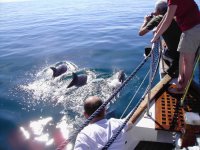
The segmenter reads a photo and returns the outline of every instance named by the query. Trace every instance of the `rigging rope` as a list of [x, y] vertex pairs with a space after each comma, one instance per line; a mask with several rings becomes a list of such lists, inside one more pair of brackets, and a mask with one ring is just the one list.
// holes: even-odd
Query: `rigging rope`
[[[199, 69], [198, 67], [199, 71], [199, 77], [198, 75], [199, 79], [199, 87], [200, 85], [200, 60], [198, 60], [199, 67], [198, 65]], [[200, 47], [199, 47], [197, 52], [197, 56], [200, 55]]]
[[[162, 54], [161, 56], [162, 70], [161, 69], [160, 70], [160, 75], [160, 79], [162, 79], [162, 74], [161, 73], [164, 73], [166, 74], [165, 62], [164, 61], [163, 55]], [[160, 52], [163, 54], [165, 53], [166, 49], [165, 50], [162, 44], [161, 39], [160, 41]], [[161, 71], [162, 71], [164, 71], [162, 72]]]
[[127, 84], [136, 74], [145, 63], [149, 57], [151, 55], [147, 55], [149, 56], [143, 59], [143, 60], [131, 74], [123, 83], [123, 84], [117, 89], [116, 90], [102, 105], [87, 119], [73, 134], [66, 140], [60, 145], [59, 146], [56, 150], [60, 150], [64, 149], [67, 144], [74, 139], [79, 132], [93, 120], [95, 116], [99, 114], [106, 106], [120, 91], [124, 88]]
[[[199, 86], [200, 84], [200, 59], [198, 63], [199, 63]], [[199, 53], [199, 55], [200, 55], [200, 54]]]
[[[150, 88], [152, 87], [148, 86], [147, 89], [142, 97], [134, 108], [132, 112], [131, 112], [125, 120], [123, 124], [122, 125], [112, 137], [102, 149], [103, 150], [107, 150], [117, 137], [123, 129], [131, 117], [137, 109], [144, 98], [149, 90], [151, 90]], [[159, 64], [161, 56], [161, 53], [156, 53], [160, 55], [157, 56], [159, 56], [157, 62], [154, 62], [152, 65], [152, 69], [154, 65], [155, 68], [153, 69], [155, 69], [153, 73], [152, 72], [152, 76], [150, 84], [152, 83], [155, 77], [156, 73], [158, 69]], [[152, 55], [154, 54], [154, 55], [154, 59], [155, 57], [156, 52], [159, 52], [159, 41], [158, 41], [154, 43], [153, 42], [152, 51]], [[152, 57], [153, 57], [153, 56], [150, 56]]]
[[198, 63], [200, 60], [200, 55], [198, 56], [197, 57], [194, 64], [196, 66], [194, 66], [192, 74], [190, 80], [189, 80], [185, 89], [183, 97], [181, 99], [181, 106], [185, 105], [184, 104], [184, 101], [188, 92], [189, 88], [193, 78], [195, 70], [196, 70]]
[[139, 87], [131, 99], [129, 103], [121, 116], [120, 119], [123, 118], [124, 115], [127, 110], [132, 102], [134, 100], [140, 89], [144, 83], [144, 82], [149, 74], [150, 72], [150, 70], [149, 70], [143, 80]]

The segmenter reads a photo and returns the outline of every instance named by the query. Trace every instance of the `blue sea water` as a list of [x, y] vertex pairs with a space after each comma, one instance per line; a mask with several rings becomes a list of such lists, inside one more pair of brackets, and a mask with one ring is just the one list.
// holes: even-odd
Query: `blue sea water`
[[[27, 139], [26, 145], [19, 135], [13, 137], [14, 144], [17, 138], [19, 143], [26, 146], [26, 149], [36, 150], [43, 149], [54, 149], [83, 121], [82, 110], [83, 100], [90, 95], [99, 95], [105, 100], [113, 93], [107, 84], [118, 70], [123, 70], [128, 76], [143, 59], [144, 47], [150, 45], [151, 33], [144, 37], [138, 37], [138, 30], [143, 21], [143, 16], [153, 11], [155, 1], [143, 0], [138, 1], [134, 0], [61, 0], [29, 0], [31, 1], [0, 2], [0, 117], [1, 121], [0, 130], [0, 149], [22, 149], [22, 147], [9, 148], [9, 136], [15, 133], [15, 127], [21, 127], [20, 130]], [[52, 73], [49, 67], [60, 63], [73, 63], [78, 67], [75, 71], [87, 73], [89, 77], [89, 84], [79, 88], [66, 89], [69, 80], [61, 80], [61, 78], [51, 79]], [[149, 66], [147, 63], [132, 81], [108, 106], [108, 117], [120, 117], [140, 83], [143, 79], [147, 72]], [[145, 83], [126, 114], [131, 110], [139, 99], [143, 92], [147, 83]], [[70, 73], [67, 78], [70, 78]]]

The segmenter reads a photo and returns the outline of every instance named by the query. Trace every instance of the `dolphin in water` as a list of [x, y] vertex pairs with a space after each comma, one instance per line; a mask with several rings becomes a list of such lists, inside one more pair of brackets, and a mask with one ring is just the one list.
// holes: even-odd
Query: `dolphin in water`
[[77, 73], [72, 73], [72, 77], [73, 75], [72, 80], [70, 83], [67, 87], [68, 88], [72, 87], [73, 86], [79, 87], [85, 85], [87, 82], [87, 75], [84, 74], [80, 75], [75, 74]]
[[53, 77], [57, 77], [66, 72], [67, 70], [67, 66], [65, 65], [61, 65], [57, 67], [50, 67], [51, 70], [52, 68], [53, 73]]
[[116, 73], [113, 77], [113, 81], [112, 79], [111, 82], [108, 82], [108, 85], [114, 90], [118, 88], [120, 87], [118, 86], [122, 86], [121, 85], [125, 80], [126, 76], [125, 78], [125, 74], [124, 71], [120, 70], [120, 71]]
[[119, 82], [123, 83], [125, 80], [126, 79], [125, 74], [123, 70], [120, 70], [117, 74], [117, 75]]

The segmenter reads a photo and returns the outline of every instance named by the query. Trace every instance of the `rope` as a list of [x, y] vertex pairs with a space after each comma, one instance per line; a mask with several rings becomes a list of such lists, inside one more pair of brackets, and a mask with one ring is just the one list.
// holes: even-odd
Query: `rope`
[[[166, 73], [166, 68], [164, 66], [165, 63], [164, 62], [163, 55], [161, 55], [161, 60], [163, 73]], [[161, 53], [165, 53], [166, 49], [165, 51], [161, 43], [161, 39], [160, 41], [160, 49]], [[161, 70], [160, 71], [160, 79], [162, 79]]]
[[[148, 91], [148, 97], [147, 108], [147, 112], [146, 112], [148, 116], [150, 116], [150, 112], [149, 111], [150, 107], [149, 103], [151, 95], [151, 90], [153, 79], [151, 78], [154, 78], [157, 72], [158, 66], [159, 68], [160, 59], [162, 55], [161, 54], [162, 54], [162, 50], [159, 46], [160, 43], [161, 45], [160, 38], [158, 41], [152, 44], [152, 56], [150, 70], [149, 80]], [[156, 54], [159, 54], [161, 55], [158, 55], [157, 60], [156, 59]], [[160, 49], [160, 53], [159, 52]], [[154, 73], [153, 71], [154, 69]]]
[[[130, 119], [131, 117], [139, 106], [142, 101], [143, 99], [144, 101], [144, 98], [149, 91], [151, 87], [149, 85], [147, 89], [145, 92], [145, 93], [139, 101], [137, 105], [135, 106], [133, 110], [128, 116], [125, 120], [123, 124], [122, 125], [112, 137], [102, 149], [103, 150], [107, 150], [117, 137], [123, 129], [127, 123]], [[151, 83], [150, 84], [152, 83], [155, 77], [156, 73], [158, 69], [160, 57], [161, 57], [161, 53], [159, 53], [159, 57], [157, 58], [159, 58], [156, 65], [154, 64], [151, 65], [155, 65], [155, 69], [153, 75], [151, 79]], [[152, 44], [155, 46], [153, 46], [152, 53], [154, 52], [154, 54], [156, 54], [155, 51], [156, 53], [156, 49], [157, 51], [159, 47], [157, 46], [159, 46], [158, 42]]]
[[[200, 58], [198, 61], [199, 67], [198, 65], [199, 74], [198, 79], [199, 77], [199, 86], [200, 84]], [[200, 55], [200, 46], [197, 51], [197, 56]]]
[[200, 59], [199, 61], [199, 86], [200, 84]]
[[143, 59], [143, 60], [131, 74], [123, 83], [107, 100], [94, 112], [82, 125], [83, 126], [78, 127], [80, 128], [78, 129], [66, 140], [60, 145], [58, 147], [56, 150], [60, 150], [64, 149], [67, 144], [74, 139], [77, 134], [86, 126], [94, 119], [94, 117], [100, 113], [112, 99], [123, 89], [126, 85], [135, 75], [145, 63], [147, 60], [149, 56]]
[[198, 61], [200, 61], [200, 55], [196, 58], [195, 65], [195, 66], [192, 73], [190, 80], [189, 80], [185, 89], [183, 97], [181, 99], [181, 106], [183, 106], [184, 102], [185, 99], [189, 89], [191, 83], [194, 75], [194, 73], [198, 64]]
[[121, 116], [120, 119], [123, 118], [124, 115], [127, 110], [132, 102], [135, 98], [143, 84], [147, 77], [150, 72], [150, 70], [149, 70], [143, 80], [139, 87], [132, 98], [131, 99], [129, 103]]

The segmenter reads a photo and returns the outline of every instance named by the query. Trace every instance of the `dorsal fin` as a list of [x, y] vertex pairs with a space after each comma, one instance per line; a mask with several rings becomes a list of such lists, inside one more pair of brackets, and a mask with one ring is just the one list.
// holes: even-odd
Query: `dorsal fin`
[[51, 70], [52, 68], [53, 73], [53, 77], [55, 77], [57, 69], [54, 67], [50, 67]]
[[75, 85], [76, 83], [76, 79], [77, 81], [78, 77], [76, 73], [72, 72], [72, 80], [68, 86], [66, 87], [69, 88]]
[[51, 70], [56, 71], [56, 68], [54, 67], [50, 67], [50, 69], [53, 69]]

